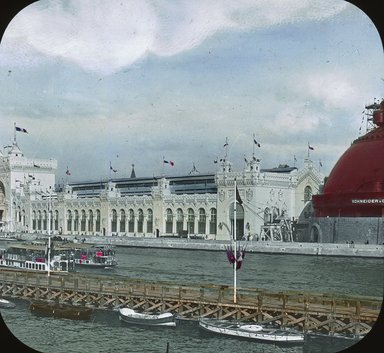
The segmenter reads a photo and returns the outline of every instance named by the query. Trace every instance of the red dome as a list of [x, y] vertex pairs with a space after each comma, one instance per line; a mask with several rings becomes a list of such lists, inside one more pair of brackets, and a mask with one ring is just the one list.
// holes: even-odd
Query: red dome
[[313, 197], [313, 205], [315, 210], [315, 214], [319, 217], [332, 216], [380, 216], [384, 215], [384, 122], [383, 118], [384, 108], [384, 100], [374, 113], [373, 120], [378, 126], [363, 136], [354, 141], [350, 147], [341, 157], [332, 170], [326, 183], [322, 195], [317, 195]]

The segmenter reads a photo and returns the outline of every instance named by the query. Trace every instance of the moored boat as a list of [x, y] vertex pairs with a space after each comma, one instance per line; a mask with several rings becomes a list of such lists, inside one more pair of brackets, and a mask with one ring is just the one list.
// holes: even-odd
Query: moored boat
[[65, 304], [63, 303], [36, 301], [31, 301], [29, 308], [31, 312], [38, 315], [59, 318], [65, 318], [75, 320], [89, 320], [93, 312], [93, 309], [81, 306]]
[[71, 251], [58, 245], [54, 247], [52, 242], [49, 240], [45, 243], [15, 243], [11, 244], [5, 249], [0, 249], [0, 267], [5, 267], [37, 271], [69, 272], [74, 270], [74, 260]]
[[3, 298], [0, 298], [0, 308], [12, 308], [16, 307], [16, 304]]
[[247, 324], [225, 320], [217, 320], [215, 319], [199, 318], [199, 327], [207, 331], [219, 334], [263, 341], [292, 343], [303, 342], [305, 337], [301, 332], [277, 328], [271, 328], [256, 324]]
[[117, 264], [115, 250], [113, 247], [106, 245], [102, 245], [98, 246], [87, 244], [73, 244], [74, 250], [74, 258], [75, 266], [79, 268], [102, 268], [109, 269], [114, 268]]
[[148, 312], [144, 312], [140, 313], [132, 309], [128, 308], [119, 308], [119, 319], [125, 323], [134, 324], [144, 325], [159, 326], [176, 326], [175, 315], [169, 312], [157, 313]]

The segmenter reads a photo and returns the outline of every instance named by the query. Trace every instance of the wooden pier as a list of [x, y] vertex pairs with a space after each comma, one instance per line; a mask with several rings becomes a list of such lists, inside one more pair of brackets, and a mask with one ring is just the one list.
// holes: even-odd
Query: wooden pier
[[0, 268], [0, 296], [34, 300], [54, 301], [103, 309], [111, 310], [118, 305], [125, 305], [150, 311], [154, 310], [173, 311], [182, 319], [196, 320], [200, 317], [211, 317], [221, 319], [238, 320], [262, 323], [272, 322], [285, 327], [292, 327], [307, 332], [361, 336], [369, 332], [379, 316], [383, 298], [371, 297], [349, 296], [290, 291], [273, 292], [261, 289], [237, 288], [237, 304], [233, 303], [233, 287], [214, 285], [184, 286], [163, 282], [151, 282], [111, 275], [97, 275], [81, 273], [57, 274], [40, 273], [29, 271]]

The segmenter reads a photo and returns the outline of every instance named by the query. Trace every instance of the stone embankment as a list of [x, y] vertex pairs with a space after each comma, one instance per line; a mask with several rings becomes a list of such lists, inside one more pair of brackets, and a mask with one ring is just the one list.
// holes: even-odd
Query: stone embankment
[[[237, 243], [242, 247], [246, 246], [247, 252], [278, 254], [337, 256], [380, 258], [384, 258], [384, 245], [364, 244], [354, 244], [314, 243], [284, 242], [258, 241], [241, 241]], [[225, 247], [229, 245], [231, 241], [194, 239], [140, 237], [112, 236], [67, 235], [61, 237], [65, 239], [94, 244], [108, 244], [119, 247], [161, 248], [170, 249], [198, 250], [213, 251], [225, 251]], [[48, 238], [45, 234], [27, 234], [23, 233], [13, 237], [19, 240], [25, 240], [29, 241]], [[10, 239], [9, 237], [0, 237], [0, 241]]]
[[[384, 258], [384, 245], [354, 244], [341, 244], [319, 243], [276, 242], [272, 242], [242, 241], [238, 243], [241, 247], [246, 246], [247, 252], [263, 253], [282, 254], [320, 255], [331, 256], [350, 256], [363, 257]], [[162, 248], [171, 249], [199, 250], [220, 251], [224, 251], [226, 246], [230, 245], [230, 241], [223, 241], [187, 239], [136, 238], [104, 237], [93, 237], [90, 239], [86, 239], [86, 242], [90, 242], [98, 244], [105, 243], [117, 246]]]

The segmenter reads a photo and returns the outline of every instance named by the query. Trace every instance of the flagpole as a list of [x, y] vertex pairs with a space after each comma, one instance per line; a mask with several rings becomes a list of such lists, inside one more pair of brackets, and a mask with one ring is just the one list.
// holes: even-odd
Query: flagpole
[[228, 155], [228, 137], [226, 137], [225, 147], [226, 149], [225, 155], [225, 159], [227, 159]]
[[237, 205], [236, 207], [237, 202], [236, 193], [237, 188], [236, 183], [236, 177], [234, 180], [234, 225], [233, 229], [234, 253], [235, 260], [233, 264], [234, 280], [234, 295], [233, 300], [236, 305], [237, 297], [237, 275], [236, 271], [237, 261], [237, 256], [236, 227], [236, 221], [237, 221], [236, 217]]
[[253, 147], [253, 157], [255, 154], [255, 135], [253, 132], [253, 145], [252, 143]]
[[49, 234], [48, 239], [48, 273], [47, 275], [49, 278], [50, 274], [50, 269], [51, 255], [50, 257], [51, 253], [51, 238]]
[[51, 201], [52, 203], [51, 196], [51, 191], [49, 191], [49, 195], [48, 212], [48, 251], [48, 278], [50, 275], [50, 265], [51, 259], [50, 255], [51, 251]]
[[17, 143], [16, 138], [16, 122], [14, 122], [14, 144], [16, 144]]

